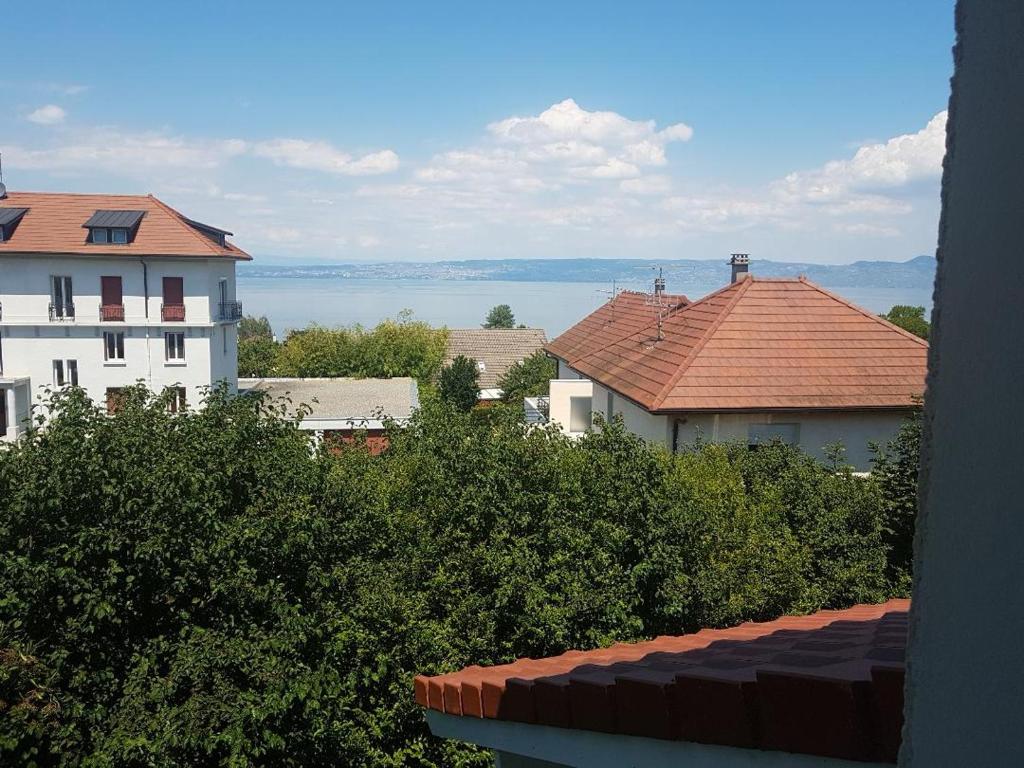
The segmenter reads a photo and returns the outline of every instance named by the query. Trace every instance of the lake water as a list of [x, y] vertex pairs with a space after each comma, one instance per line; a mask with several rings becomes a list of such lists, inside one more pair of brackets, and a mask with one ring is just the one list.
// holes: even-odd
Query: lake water
[[[556, 336], [610, 298], [612, 285], [605, 283], [529, 282], [406, 279], [385, 280], [333, 278], [264, 278], [239, 276], [238, 294], [247, 315], [266, 315], [280, 338], [290, 329], [305, 327], [312, 322], [327, 326], [359, 324], [370, 327], [387, 318], [394, 318], [402, 309], [412, 309], [414, 318], [436, 326], [461, 327], [479, 327], [491, 307], [502, 302], [511, 305], [518, 323], [545, 329], [549, 338]], [[919, 289], [897, 288], [826, 287], [873, 312], [885, 312], [895, 304], [921, 305], [931, 311], [931, 285]], [[684, 291], [691, 299], [700, 298], [721, 285], [687, 287]], [[641, 289], [640, 285], [618, 285], [619, 288]]]

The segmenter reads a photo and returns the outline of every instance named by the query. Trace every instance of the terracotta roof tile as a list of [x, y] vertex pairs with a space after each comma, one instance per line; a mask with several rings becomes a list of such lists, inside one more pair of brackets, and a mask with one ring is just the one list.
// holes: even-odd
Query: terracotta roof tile
[[473, 666], [458, 673], [415, 679], [416, 700], [423, 706], [451, 714], [667, 739], [794, 752], [849, 759], [896, 762], [902, 724], [902, 686], [909, 600], [892, 600], [887, 603], [778, 619], [763, 623], [748, 622], [727, 630], [703, 630], [697, 633], [536, 660], [527, 659], [489, 668]]
[[[229, 243], [222, 246], [193, 227], [183, 215], [151, 195], [104, 195], [10, 192], [0, 202], [0, 208], [28, 208], [10, 239], [0, 242], [0, 253], [96, 255], [113, 256], [180, 256], [250, 260], [249, 254]], [[127, 244], [91, 244], [86, 242], [87, 230], [82, 226], [99, 210], [140, 211], [144, 214], [133, 241]]]
[[546, 346], [578, 372], [631, 399], [650, 411], [895, 408], [911, 406], [924, 389], [928, 343], [804, 279], [767, 279], [750, 277], [732, 284], [696, 302], [662, 313], [660, 339], [656, 311], [645, 303], [643, 294], [621, 294], [630, 297], [616, 314], [620, 318], [613, 334], [609, 318], [614, 309], [610, 302]]

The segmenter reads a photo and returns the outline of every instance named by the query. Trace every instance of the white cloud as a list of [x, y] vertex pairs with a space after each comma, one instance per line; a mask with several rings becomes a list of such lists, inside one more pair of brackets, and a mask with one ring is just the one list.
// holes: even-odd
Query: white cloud
[[945, 149], [946, 110], [936, 114], [925, 127], [915, 133], [897, 136], [883, 143], [870, 144], [860, 147], [851, 159], [832, 161], [815, 170], [790, 173], [776, 185], [779, 192], [786, 196], [811, 202], [829, 202], [855, 193], [892, 189], [924, 178], [936, 178], [940, 175]]
[[210, 168], [218, 166], [227, 160], [245, 153], [247, 146], [245, 142], [237, 139], [219, 140], [195, 140], [158, 133], [144, 133], [132, 134], [110, 129], [95, 129], [79, 133], [48, 149], [31, 149], [16, 145], [3, 147], [4, 155], [12, 167], [54, 171], [79, 170], [107, 171], [131, 176], [157, 168]]
[[349, 176], [375, 175], [395, 171], [399, 166], [399, 157], [391, 149], [365, 155], [357, 159], [326, 142], [287, 138], [283, 138], [256, 143], [252, 150], [254, 155], [269, 159], [277, 165]]
[[667, 176], [663, 175], [651, 175], [645, 177], [625, 180], [620, 183], [620, 189], [624, 192], [637, 195], [661, 195], [669, 193], [672, 187], [671, 179]]
[[362, 235], [357, 238], [358, 245], [363, 248], [374, 248], [380, 245], [381, 241], [378, 237], [371, 235]]
[[48, 104], [37, 109], [27, 115], [27, 119], [34, 123], [42, 125], [53, 125], [61, 123], [66, 119], [66, 111], [58, 105]]

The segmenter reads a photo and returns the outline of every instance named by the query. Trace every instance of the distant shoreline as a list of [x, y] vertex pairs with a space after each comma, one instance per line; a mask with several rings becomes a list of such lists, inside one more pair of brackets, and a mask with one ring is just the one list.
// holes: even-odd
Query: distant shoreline
[[[723, 260], [555, 259], [505, 259], [428, 262], [390, 262], [359, 264], [279, 265], [248, 263], [239, 266], [238, 273], [241, 278], [379, 280], [466, 281], [479, 282], [610, 283], [614, 281], [626, 285], [647, 284], [660, 269], [669, 283], [721, 285], [729, 280], [729, 269]], [[901, 262], [861, 261], [839, 265], [826, 265], [753, 260], [750, 272], [767, 277], [794, 277], [802, 275], [813, 281], [836, 287], [925, 288], [933, 283], [936, 262], [932, 256], [920, 256]]]

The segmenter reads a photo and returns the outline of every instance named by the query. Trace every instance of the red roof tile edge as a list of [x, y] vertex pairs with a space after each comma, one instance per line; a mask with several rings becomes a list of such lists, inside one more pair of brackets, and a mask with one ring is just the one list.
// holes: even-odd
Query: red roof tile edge
[[726, 630], [710, 630], [584, 652], [574, 651], [546, 659], [524, 659], [494, 667], [471, 666], [455, 673], [414, 678], [415, 698], [420, 705], [451, 715], [514, 721], [635, 736], [784, 751], [855, 760], [896, 762], [902, 727], [904, 663], [909, 600], [891, 600], [886, 603], [743, 624]]

